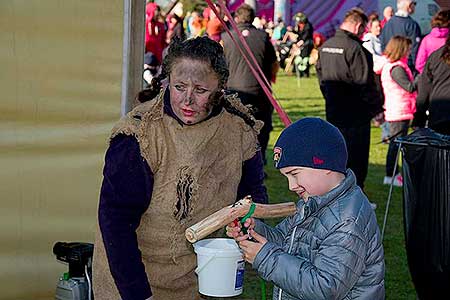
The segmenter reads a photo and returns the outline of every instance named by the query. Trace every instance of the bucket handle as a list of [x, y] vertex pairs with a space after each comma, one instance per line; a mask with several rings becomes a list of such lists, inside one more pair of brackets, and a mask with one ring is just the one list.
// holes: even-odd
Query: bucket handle
[[215, 258], [217, 254], [218, 253], [214, 253], [214, 255], [210, 256], [206, 262], [202, 265], [201, 266], [197, 266], [196, 270], [195, 268], [195, 273], [198, 274]]

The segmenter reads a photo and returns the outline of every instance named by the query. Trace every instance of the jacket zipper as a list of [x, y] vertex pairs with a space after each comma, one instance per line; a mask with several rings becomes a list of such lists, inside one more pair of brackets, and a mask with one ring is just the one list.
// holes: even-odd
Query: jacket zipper
[[[293, 246], [294, 237], [296, 232], [297, 226], [295, 226], [293, 231], [291, 237], [290, 245], [288, 250], [288, 254], [290, 254], [291, 251]], [[280, 287], [279, 292], [278, 300], [279, 300], [283, 299], [281, 298], [282, 296], [282, 291], [283, 291]]]

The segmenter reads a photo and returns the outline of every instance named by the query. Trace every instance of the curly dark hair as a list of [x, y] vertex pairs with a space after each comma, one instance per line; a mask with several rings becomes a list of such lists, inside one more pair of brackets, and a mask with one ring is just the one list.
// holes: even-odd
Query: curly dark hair
[[250, 115], [242, 112], [233, 106], [229, 101], [225, 100], [224, 90], [229, 76], [229, 71], [226, 63], [223, 49], [220, 44], [206, 37], [197, 37], [192, 39], [182, 40], [174, 38], [169, 46], [169, 50], [167, 56], [163, 59], [161, 74], [153, 79], [148, 89], [145, 89], [138, 93], [137, 99], [141, 102], [145, 102], [153, 99], [160, 93], [162, 86], [162, 80], [169, 78], [174, 65], [179, 59], [187, 58], [205, 62], [209, 64], [219, 79], [218, 88], [209, 96], [209, 105], [212, 107], [220, 106], [230, 113], [241, 117], [249, 126], [253, 127], [255, 122]]
[[[192, 39], [182, 40], [174, 38], [169, 46], [167, 57], [164, 58], [160, 75], [154, 78], [151, 83], [149, 88], [142, 91], [138, 94], [137, 99], [141, 102], [145, 102], [150, 100], [157, 96], [161, 89], [161, 83], [165, 78], [169, 78], [174, 65], [179, 59], [186, 58], [201, 61], [208, 63], [216, 74], [219, 80], [218, 89], [220, 91], [224, 89], [228, 79], [229, 73], [222, 46], [218, 43], [206, 37], [197, 37]], [[217, 94], [213, 93], [216, 102], [220, 100], [222, 97], [216, 98]], [[211, 103], [213, 105], [219, 103]]]

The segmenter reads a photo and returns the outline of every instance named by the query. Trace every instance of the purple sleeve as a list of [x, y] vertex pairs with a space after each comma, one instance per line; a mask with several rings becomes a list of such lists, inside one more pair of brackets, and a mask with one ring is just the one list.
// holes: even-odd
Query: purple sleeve
[[242, 175], [240, 183], [238, 189], [238, 199], [242, 199], [244, 197], [248, 195], [252, 196], [254, 202], [266, 204], [268, 203], [268, 197], [266, 188], [264, 184], [264, 166], [261, 151], [258, 151], [252, 158], [244, 162], [242, 171]]
[[153, 175], [148, 165], [141, 156], [138, 141], [133, 137], [120, 135], [112, 140], [109, 148], [106, 153], [98, 215], [99, 224], [103, 239], [111, 273], [121, 296], [122, 300], [144, 300], [152, 295], [138, 245], [136, 231], [140, 223], [141, 216], [149, 207], [153, 186]]

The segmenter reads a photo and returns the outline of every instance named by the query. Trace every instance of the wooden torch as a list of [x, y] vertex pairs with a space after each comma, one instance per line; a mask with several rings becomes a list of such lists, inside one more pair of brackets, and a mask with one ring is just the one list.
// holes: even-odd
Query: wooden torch
[[[247, 196], [234, 204], [223, 208], [190, 227], [186, 229], [185, 234], [187, 240], [192, 243], [202, 239], [210, 234], [232, 222], [236, 219], [244, 216], [248, 213], [253, 202], [250, 196]], [[255, 203], [255, 210], [251, 217], [260, 218], [272, 218], [289, 216], [295, 214], [296, 210], [296, 206], [294, 202], [286, 202], [288, 203], [272, 204], [263, 204]]]

